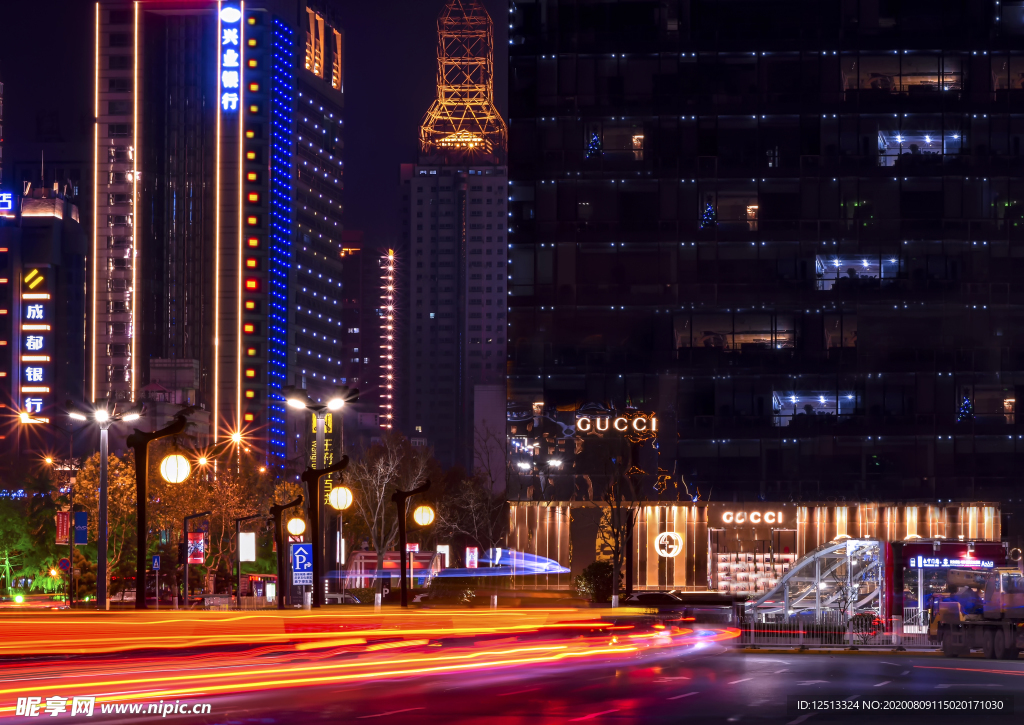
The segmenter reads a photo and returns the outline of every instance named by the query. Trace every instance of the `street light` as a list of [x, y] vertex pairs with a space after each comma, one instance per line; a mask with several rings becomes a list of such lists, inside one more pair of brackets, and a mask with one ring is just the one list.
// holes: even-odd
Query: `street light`
[[191, 467], [187, 459], [182, 454], [172, 454], [165, 457], [162, 461], [160, 467], [161, 476], [169, 483], [178, 484], [187, 479], [191, 472]]
[[[65, 405], [69, 415], [73, 420], [86, 421], [91, 419], [98, 424], [100, 431], [100, 448], [99, 452], [100, 478], [97, 553], [97, 608], [109, 611], [109, 602], [107, 594], [108, 566], [107, 567], [108, 487], [108, 430], [112, 424], [122, 421], [129, 422], [139, 419], [143, 410], [141, 406], [136, 406], [123, 411], [117, 411], [112, 401], [99, 401], [97, 406], [91, 410], [77, 407], [70, 399]], [[136, 458], [136, 466], [140, 465]]]
[[292, 517], [287, 523], [286, 527], [289, 534], [293, 536], [301, 536], [306, 531], [306, 525], [304, 519], [297, 517]]
[[343, 517], [342, 512], [350, 507], [354, 499], [352, 491], [347, 486], [336, 486], [331, 489], [328, 499], [329, 504], [338, 512], [338, 525], [337, 562], [341, 579], [342, 599], [344, 599], [345, 587], [345, 581], [343, 567], [345, 563], [344, 558], [342, 554], [344, 545], [343, 536]]
[[430, 525], [434, 521], [435, 513], [433, 509], [428, 505], [421, 505], [414, 510], [413, 514], [413, 518], [416, 524], [423, 527]]
[[[410, 491], [397, 491], [393, 493], [391, 500], [396, 504], [399, 530], [400, 577], [401, 599], [401, 606], [406, 609], [408, 605], [407, 597], [406, 554], [407, 545], [406, 524], [407, 513], [406, 508], [406, 501], [413, 495], [427, 491], [430, 486], [430, 481], [426, 480], [422, 485]], [[426, 520], [429, 512], [429, 522], [433, 520], [433, 510], [428, 506], [421, 506], [416, 510], [427, 509], [420, 516]]]
[[[312, 607], [319, 608], [322, 597], [320, 577], [322, 569], [321, 565], [326, 547], [326, 527], [322, 527], [321, 523], [325, 518], [325, 498], [318, 490], [320, 476], [342, 469], [348, 458], [342, 457], [344, 464], [337, 468], [328, 464], [325, 447], [325, 423], [327, 413], [339, 411], [346, 405], [358, 401], [359, 390], [342, 385], [335, 388], [327, 398], [326, 402], [316, 402], [309, 397], [306, 391], [295, 386], [283, 386], [281, 392], [288, 406], [297, 410], [305, 409], [315, 414], [316, 424], [316, 443], [317, 469], [308, 466], [301, 478], [307, 483], [307, 497], [311, 528], [311, 541], [313, 545], [313, 571], [314, 577]], [[340, 449], [344, 450], [343, 419], [339, 430], [341, 434]]]

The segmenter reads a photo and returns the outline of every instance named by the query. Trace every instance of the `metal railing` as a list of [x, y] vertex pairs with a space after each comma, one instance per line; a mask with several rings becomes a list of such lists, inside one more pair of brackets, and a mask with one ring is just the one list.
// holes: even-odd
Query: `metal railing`
[[816, 648], [837, 647], [848, 648], [873, 647], [884, 648], [907, 647], [922, 647], [935, 648], [937, 644], [929, 641], [927, 627], [927, 611], [923, 617], [918, 609], [905, 609], [906, 617], [895, 616], [888, 625], [870, 613], [861, 613], [849, 619], [841, 611], [831, 610], [821, 612], [818, 619], [812, 616], [800, 616], [764, 615], [765, 621], [756, 621], [759, 617], [749, 617], [743, 620], [738, 645], [745, 647], [799, 647]]

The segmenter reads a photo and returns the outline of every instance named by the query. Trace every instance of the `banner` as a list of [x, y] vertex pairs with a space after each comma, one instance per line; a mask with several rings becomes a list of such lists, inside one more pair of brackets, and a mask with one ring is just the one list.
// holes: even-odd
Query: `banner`
[[70, 512], [64, 511], [56, 512], [56, 545], [68, 545], [69, 541], [70, 523]]
[[79, 545], [83, 545], [88, 543], [88, 512], [82, 511], [74, 512], [74, 542]]
[[205, 560], [205, 538], [203, 532], [188, 532], [188, 545], [187, 560], [189, 564], [203, 564]]
[[238, 545], [239, 547], [239, 562], [256, 562], [256, 536], [255, 532], [240, 532]]

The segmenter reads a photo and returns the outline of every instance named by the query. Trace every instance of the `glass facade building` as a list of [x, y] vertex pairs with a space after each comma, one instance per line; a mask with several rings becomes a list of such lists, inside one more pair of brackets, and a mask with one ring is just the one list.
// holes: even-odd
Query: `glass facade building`
[[617, 415], [631, 407], [658, 414], [657, 442], [633, 462], [646, 471], [645, 496], [661, 500], [964, 499], [1010, 500], [1024, 452], [1016, 408], [1024, 393], [1024, 311], [1017, 271], [1024, 255], [1024, 55], [1019, 50], [1024, 24], [1020, 10], [993, 2], [665, 0], [610, 3], [518, 0], [510, 8], [509, 430], [513, 477], [510, 499], [561, 501], [599, 499], [619, 445], [595, 446], [575, 427], [581, 414]]

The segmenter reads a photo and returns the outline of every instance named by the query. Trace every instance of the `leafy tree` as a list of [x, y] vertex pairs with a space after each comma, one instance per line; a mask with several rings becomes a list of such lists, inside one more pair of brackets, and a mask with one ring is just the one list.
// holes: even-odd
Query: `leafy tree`
[[[134, 563], [137, 513], [134, 456], [134, 452], [130, 451], [122, 457], [112, 454], [108, 455], [108, 492], [107, 501], [108, 531], [107, 554], [107, 591], [111, 597], [124, 590], [128, 580], [134, 576], [134, 567], [128, 563]], [[76, 505], [80, 505], [88, 512], [89, 539], [98, 541], [99, 501], [99, 454], [97, 453], [87, 459], [77, 475], [76, 492]], [[118, 575], [113, 587], [111, 577], [114, 571]]]
[[589, 597], [590, 601], [597, 603], [604, 603], [608, 601], [611, 595], [613, 586], [612, 565], [609, 561], [595, 561], [586, 567], [574, 580], [574, 585], [578, 593]]

